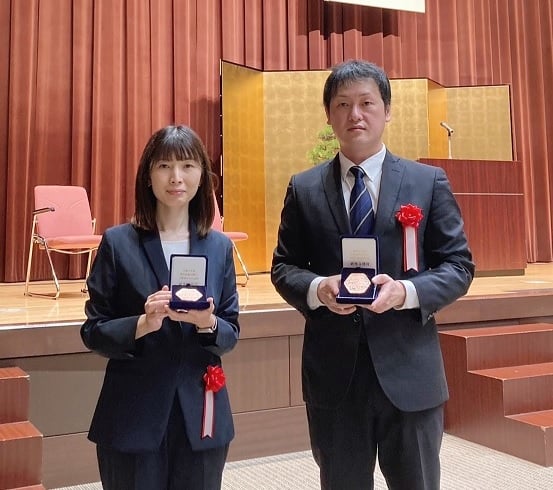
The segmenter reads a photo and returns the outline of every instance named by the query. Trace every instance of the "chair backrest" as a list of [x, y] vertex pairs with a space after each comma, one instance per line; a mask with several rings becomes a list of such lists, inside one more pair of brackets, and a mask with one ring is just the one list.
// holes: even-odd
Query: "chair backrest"
[[223, 231], [223, 223], [217, 199], [215, 193], [213, 194], [214, 202], [214, 209], [215, 207], [214, 220], [212, 225], [212, 229], [218, 231]]
[[93, 233], [93, 224], [88, 196], [85, 188], [78, 186], [41, 185], [34, 187], [35, 209], [51, 207], [56, 211], [37, 214], [37, 233], [45, 238], [65, 236], [89, 235]]

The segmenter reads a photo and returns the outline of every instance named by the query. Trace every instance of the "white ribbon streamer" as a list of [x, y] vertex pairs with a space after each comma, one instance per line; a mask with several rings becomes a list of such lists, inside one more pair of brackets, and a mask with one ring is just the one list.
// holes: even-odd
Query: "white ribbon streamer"
[[411, 269], [418, 271], [418, 259], [417, 236], [417, 228], [410, 226], [404, 226], [404, 270], [407, 271]]
[[214, 392], [211, 390], [204, 390], [204, 410], [203, 415], [202, 434], [202, 438], [208, 437], [212, 438], [214, 427]]

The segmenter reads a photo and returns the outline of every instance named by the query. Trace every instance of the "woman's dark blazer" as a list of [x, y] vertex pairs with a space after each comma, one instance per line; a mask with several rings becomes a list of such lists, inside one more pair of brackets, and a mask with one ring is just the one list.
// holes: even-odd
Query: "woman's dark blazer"
[[238, 303], [232, 245], [229, 239], [221, 233], [211, 230], [203, 240], [198, 237], [195, 226], [190, 222], [190, 254], [208, 256], [207, 297], [213, 297], [218, 324], [216, 334], [198, 334], [194, 325], [165, 319], [160, 330], [136, 340], [135, 335], [138, 318], [143, 313], [147, 296], [168, 285], [169, 275], [158, 232], [144, 232], [129, 224], [113, 227], [105, 231], [87, 283], [90, 297], [85, 306], [87, 319], [81, 328], [82, 339], [88, 348], [109, 359], [102, 388], [89, 433], [89, 440], [127, 453], [157, 450], [166, 431], [169, 415], [176, 396], [180, 402], [188, 437], [194, 451], [226, 445], [235, 435], [226, 387], [215, 394], [215, 428], [213, 437], [201, 438], [204, 397], [203, 376], [208, 365], [221, 365], [220, 357], [235, 346], [239, 337]]

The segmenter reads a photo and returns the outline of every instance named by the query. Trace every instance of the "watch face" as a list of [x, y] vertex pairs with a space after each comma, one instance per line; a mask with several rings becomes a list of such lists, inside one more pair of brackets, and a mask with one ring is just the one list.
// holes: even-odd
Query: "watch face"
[[198, 301], [203, 296], [201, 292], [197, 289], [192, 287], [182, 287], [174, 293], [180, 300], [185, 301], [193, 301], [191, 302]]
[[367, 274], [360, 272], [355, 272], [348, 275], [348, 276], [344, 281], [344, 285], [346, 289], [350, 294], [355, 295], [361, 295], [367, 292], [371, 284], [371, 281]]
[[207, 327], [209, 328], [198, 328], [196, 329], [197, 333], [202, 334], [206, 334], [213, 333], [215, 332], [215, 328], [211, 327]]

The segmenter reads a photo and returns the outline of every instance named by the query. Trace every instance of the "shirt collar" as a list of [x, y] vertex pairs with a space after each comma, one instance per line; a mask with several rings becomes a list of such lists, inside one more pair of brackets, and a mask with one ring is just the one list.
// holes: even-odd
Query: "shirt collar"
[[[364, 160], [359, 166], [361, 166], [370, 180], [373, 181], [378, 176], [382, 169], [383, 162], [386, 154], [386, 148], [383, 143], [381, 148], [378, 152]], [[349, 172], [349, 169], [356, 164], [349, 160], [340, 150], [339, 157], [340, 162], [342, 179], [345, 180], [349, 176], [353, 178]]]

